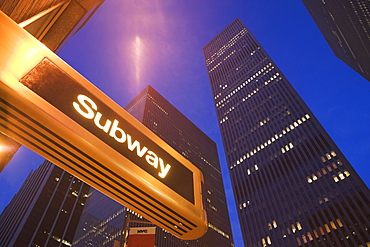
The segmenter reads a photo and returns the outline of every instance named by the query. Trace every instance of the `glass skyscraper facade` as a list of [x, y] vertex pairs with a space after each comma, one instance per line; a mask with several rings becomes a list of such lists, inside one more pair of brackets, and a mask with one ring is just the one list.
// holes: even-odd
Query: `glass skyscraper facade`
[[370, 246], [370, 219], [369, 190], [321, 125], [276, 65], [241, 21], [236, 19], [203, 48], [206, 63], [230, 175], [245, 245], [249, 247], [266, 246]]
[[313, 19], [336, 56], [353, 69], [369, 81], [370, 81], [370, 1], [366, 0], [302, 0]]
[[29, 174], [25, 182], [9, 204], [3, 211], [0, 216], [0, 246], [30, 246], [34, 247], [47, 246], [72, 246], [72, 240], [86, 200], [90, 186], [84, 183], [50, 162], [46, 160], [39, 168]]

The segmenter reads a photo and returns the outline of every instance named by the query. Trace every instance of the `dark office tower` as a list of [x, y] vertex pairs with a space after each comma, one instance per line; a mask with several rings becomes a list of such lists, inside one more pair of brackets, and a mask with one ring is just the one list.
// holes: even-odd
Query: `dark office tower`
[[247, 246], [370, 246], [370, 223], [369, 190], [282, 73], [240, 20], [238, 18], [203, 48], [225, 151], [233, 188], [244, 241]]
[[151, 130], [201, 170], [204, 176], [205, 206], [208, 219], [208, 231], [202, 238], [192, 241], [182, 241], [163, 231], [157, 228], [156, 246], [195, 246], [217, 246], [221, 247], [226, 246], [233, 246], [231, 230], [226, 201], [216, 144], [188, 119], [162, 96], [156, 91], [152, 87], [148, 86], [131, 102], [126, 107], [127, 111], [129, 112]]
[[21, 188], [0, 216], [0, 246], [14, 247], [23, 246], [30, 246], [34, 247], [47, 246], [71, 246], [73, 238], [85, 201], [88, 196], [89, 187], [79, 180], [46, 160], [38, 169], [30, 173]]
[[366, 0], [302, 0], [307, 9], [336, 56], [361, 75], [369, 81], [370, 81], [370, 1]]

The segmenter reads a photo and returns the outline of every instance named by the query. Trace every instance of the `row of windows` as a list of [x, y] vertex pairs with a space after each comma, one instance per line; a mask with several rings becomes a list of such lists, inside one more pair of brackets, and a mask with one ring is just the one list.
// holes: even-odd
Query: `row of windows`
[[[271, 82], [276, 79], [280, 79], [279, 80], [283, 78], [277, 76], [281, 75], [277, 72], [272, 76], [268, 79], [268, 80], [264, 82], [264, 85], [268, 85]], [[244, 101], [248, 100], [250, 98], [254, 95], [259, 91], [259, 88], [257, 88], [252, 92], [247, 95], [247, 96], [242, 99]]]
[[342, 174], [342, 172], [338, 172], [337, 174], [332, 176], [334, 181], [337, 182], [341, 181], [339, 180], [343, 180], [351, 175], [350, 174], [348, 171], [344, 171]]
[[[305, 233], [298, 237], [296, 237], [297, 244], [300, 246], [309, 242], [314, 240], [314, 238], [319, 238], [320, 235], [323, 235], [339, 228], [343, 227], [343, 224], [340, 219], [336, 219], [336, 224], [334, 221], [330, 221], [330, 223], [318, 227], [318, 230], [314, 229], [313, 229], [312, 233], [310, 232]], [[291, 224], [291, 226], [287, 228], [287, 234], [293, 234], [299, 231], [303, 230], [303, 228], [300, 222], [299, 221], [294, 224]], [[270, 236], [265, 237], [261, 239], [262, 246], [265, 246], [272, 245], [272, 241]], [[273, 221], [273, 224], [269, 223], [269, 230], [274, 229], [271, 227], [277, 228], [277, 224], [276, 221]], [[288, 235], [284, 234], [283, 233], [282, 238], [286, 238], [287, 236]]]
[[[270, 145], [278, 139], [282, 137], [289, 132], [305, 122], [310, 118], [309, 114], [305, 114], [305, 116], [304, 116], [299, 119], [298, 119], [284, 129], [278, 134], [276, 134], [273, 136], [268, 140], [262, 144], [253, 149], [254, 150], [249, 151], [244, 155], [236, 160], [236, 161], [231, 167], [230, 165], [230, 169], [232, 169], [244, 161], [244, 160], [249, 158], [269, 145]], [[288, 148], [294, 144], [289, 143], [291, 144], [288, 144]]]
[[213, 230], [215, 231], [221, 235], [228, 239], [231, 237], [223, 231], [218, 228], [210, 223], [208, 223], [208, 227]]
[[[270, 63], [266, 65], [261, 69], [251, 76], [241, 84], [235, 89], [218, 102], [216, 103], [216, 107], [220, 106], [222, 104], [228, 99], [234, 95], [240, 90], [244, 87], [246, 86], [255, 79], [262, 74], [262, 76], [263, 76], [269, 73], [275, 67], [273, 67], [271, 63]], [[227, 87], [227, 85], [223, 86], [219, 86], [223, 88], [221, 89], [226, 89]], [[276, 79], [276, 73], [275, 75], [270, 78], [272, 78], [275, 76]], [[258, 90], [257, 91], [259, 90], [258, 88], [254, 91]], [[272, 66], [271, 68], [268, 67]], [[277, 75], [279, 74], [278, 72]]]
[[[325, 235], [326, 233], [330, 233], [331, 231], [336, 230], [339, 228], [343, 227], [343, 224], [339, 218], [335, 219], [336, 223], [334, 221], [330, 221], [330, 223], [329, 224], [325, 223], [323, 226], [319, 226], [318, 229], [319, 230], [314, 229], [312, 230], [313, 234], [312, 236], [311, 232], [307, 232], [306, 236], [304, 233], [301, 237], [297, 237], [297, 242], [299, 246], [308, 242], [309, 241], [313, 241], [314, 237], [317, 239], [321, 235]], [[347, 240], [349, 237], [348, 235], [348, 237]]]
[[244, 36], [247, 32], [246, 28], [243, 29], [229, 40], [226, 44], [220, 47], [217, 52], [216, 52], [212, 55], [211, 55], [209, 59], [206, 59], [206, 65], [208, 66], [211, 64], [219, 57], [228, 49], [233, 46], [236, 42]]
[[283, 154], [288, 151], [294, 148], [294, 146], [290, 141], [290, 143], [281, 148], [281, 150], [282, 154]]
[[[313, 182], [318, 180], [318, 178], [322, 177], [324, 175], [329, 174], [327, 173], [333, 171], [333, 170], [338, 168], [338, 165], [341, 166], [344, 164], [338, 159], [335, 164], [333, 161], [331, 164], [325, 165], [327, 166], [320, 169], [322, 170], [317, 171], [309, 176], [307, 176], [307, 182], [309, 183], [313, 183]], [[348, 173], [349, 175], [349, 172]]]
[[324, 156], [321, 156], [321, 158], [322, 162], [326, 162], [328, 160], [332, 159], [332, 158], [337, 156], [337, 154], [333, 151], [329, 152], [331, 153], [326, 153], [324, 158]]

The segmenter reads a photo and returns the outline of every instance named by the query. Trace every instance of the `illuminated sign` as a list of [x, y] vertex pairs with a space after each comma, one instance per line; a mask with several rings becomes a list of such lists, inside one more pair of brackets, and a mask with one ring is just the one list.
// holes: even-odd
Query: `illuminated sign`
[[195, 239], [200, 237], [207, 231], [207, 222], [202, 200], [202, 185], [203, 177], [199, 169], [192, 164], [160, 138], [138, 121], [49, 50], [0, 11], [0, 35], [1, 39], [0, 48], [0, 131], [46, 158], [70, 173], [180, 238], [185, 239]]
[[145, 127], [139, 124], [135, 126], [105, 103], [96, 97], [78, 82], [72, 78], [49, 60], [45, 58], [20, 80], [20, 82], [86, 129], [121, 154], [153, 176], [158, 179], [190, 202], [194, 204], [193, 181], [193, 175], [191, 171], [170, 155], [165, 150], [139, 130], [136, 126]]
[[[95, 102], [85, 95], [79, 94], [77, 97], [79, 103], [73, 102], [73, 105], [77, 112], [86, 118], [93, 120], [96, 127], [102, 130], [117, 141], [119, 143], [127, 143], [127, 149], [133, 152], [136, 150], [136, 155], [142, 159], [144, 155], [147, 163], [157, 169], [159, 169], [158, 176], [162, 178], [165, 178], [171, 168], [171, 164], [165, 164], [162, 158], [158, 157], [157, 154], [150, 150], [145, 146], [144, 146], [137, 140], [131, 140], [133, 139], [130, 134], [126, 134], [124, 130], [118, 126], [120, 122], [116, 119], [112, 120], [108, 119], [106, 120], [104, 125], [101, 125], [102, 113], [98, 112]], [[81, 105], [85, 109], [83, 110], [81, 109]], [[191, 201], [193, 202], [193, 197], [191, 197]], [[97, 112], [95, 114], [94, 110]]]

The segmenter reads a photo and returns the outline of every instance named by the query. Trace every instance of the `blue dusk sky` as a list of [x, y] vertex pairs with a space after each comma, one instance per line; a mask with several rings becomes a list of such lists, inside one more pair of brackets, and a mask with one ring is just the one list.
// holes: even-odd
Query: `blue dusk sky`
[[[244, 246], [241, 238], [225, 159], [202, 50], [204, 46], [235, 19], [240, 18], [288, 79], [368, 186], [370, 182], [369, 174], [370, 146], [370, 83], [337, 58], [334, 55], [301, 1], [222, 0], [107, 0], [90, 20], [69, 42], [59, 56], [115, 101], [123, 107], [148, 85], [152, 86], [186, 116], [217, 143], [226, 189], [236, 247]], [[43, 159], [23, 146], [0, 175], [0, 212], [6, 206], [24, 181], [29, 172], [42, 163]]]

